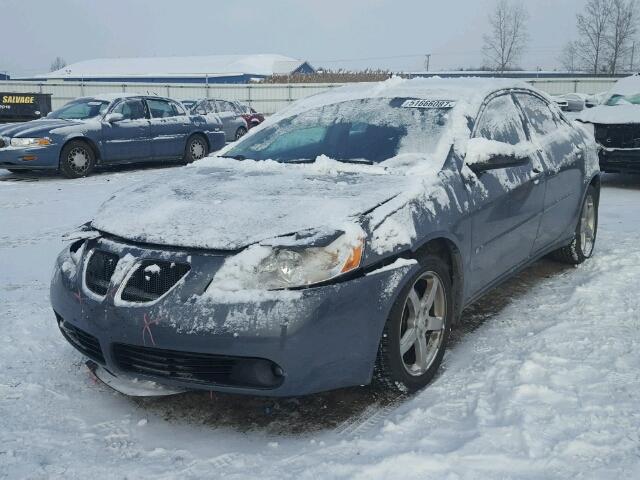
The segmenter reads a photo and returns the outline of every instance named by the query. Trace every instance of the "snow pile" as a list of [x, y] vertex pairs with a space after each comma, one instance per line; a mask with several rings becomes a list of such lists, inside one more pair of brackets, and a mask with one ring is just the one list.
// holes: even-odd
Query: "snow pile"
[[[259, 471], [262, 479], [383, 479], [392, 478], [427, 479], [639, 478], [640, 386], [640, 300], [633, 286], [640, 275], [640, 224], [636, 207], [640, 199], [640, 183], [606, 175], [603, 184], [599, 237], [594, 258], [576, 269], [544, 261], [499, 287], [477, 306], [463, 313], [463, 327], [456, 330], [440, 376], [424, 391], [383, 408], [376, 402], [377, 394], [358, 396], [366, 405], [350, 414], [344, 392], [280, 402], [240, 397], [191, 395], [146, 402], [131, 401], [90, 378], [80, 355], [59, 335], [47, 297], [50, 268], [63, 244], [60, 235], [83, 222], [113, 190], [148, 177], [162, 177], [167, 172], [148, 170], [104, 174], [72, 181], [43, 176], [36, 182], [0, 181], [0, 313], [7, 327], [0, 342], [0, 477], [21, 478], [245, 478]], [[341, 418], [345, 426], [337, 429], [322, 427], [327, 418]], [[396, 273], [414, 267], [410, 264], [391, 264]], [[304, 405], [313, 406], [318, 415], [305, 415]], [[18, 177], [0, 172], [0, 180]]]

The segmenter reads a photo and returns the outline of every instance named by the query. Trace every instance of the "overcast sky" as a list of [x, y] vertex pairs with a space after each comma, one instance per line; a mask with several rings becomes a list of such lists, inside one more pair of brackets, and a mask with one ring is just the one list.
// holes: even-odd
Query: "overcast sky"
[[[424, 70], [424, 53], [432, 53], [431, 70], [439, 70], [480, 65], [482, 61], [482, 36], [488, 28], [487, 16], [495, 0], [115, 0], [0, 0], [0, 69], [16, 76], [45, 73], [55, 56], [62, 56], [68, 63], [91, 58], [108, 57], [265, 53], [278, 53], [310, 61], [314, 66], [364, 68], [369, 66], [403, 70]], [[529, 12], [529, 48], [521, 63], [527, 69], [558, 67], [558, 56], [563, 45], [575, 36], [575, 15], [587, 0], [528, 0], [525, 4]]]

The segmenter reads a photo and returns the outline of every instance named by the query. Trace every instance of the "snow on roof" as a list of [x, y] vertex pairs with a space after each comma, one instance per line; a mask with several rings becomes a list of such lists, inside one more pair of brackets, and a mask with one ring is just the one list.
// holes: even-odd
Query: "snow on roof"
[[613, 94], [622, 95], [635, 95], [640, 93], [640, 75], [636, 74], [623, 78], [617, 81], [612, 87], [608, 93], [608, 96], [615, 95]]
[[443, 100], [448, 100], [464, 104], [464, 108], [459, 108], [455, 110], [471, 111], [474, 113], [486, 96], [495, 91], [512, 88], [522, 88], [532, 90], [547, 96], [524, 82], [516, 79], [471, 77], [465, 78], [440, 78], [436, 77], [426, 78], [404, 79], [397, 76], [383, 82], [350, 84], [311, 96], [296, 102], [289, 107], [276, 114], [274, 118], [291, 116], [307, 110], [345, 101], [369, 98], [409, 98]]
[[120, 58], [106, 58], [81, 61], [68, 65], [61, 69], [53, 72], [36, 76], [36, 78], [91, 78], [114, 77], [120, 78], [153, 76], [160, 77], [217, 76], [240, 75], [245, 74], [264, 76], [290, 73], [306, 62], [282, 55], [272, 54], [256, 54], [254, 55], [223, 55], [172, 57]]

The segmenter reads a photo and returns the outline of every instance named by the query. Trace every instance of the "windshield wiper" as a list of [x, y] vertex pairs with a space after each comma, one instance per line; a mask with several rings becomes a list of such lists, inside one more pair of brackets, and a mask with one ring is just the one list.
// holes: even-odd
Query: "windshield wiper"
[[229, 158], [240, 161], [245, 160], [246, 160], [246, 157], [243, 155], [221, 155], [218, 157], [223, 158]]
[[337, 161], [343, 163], [355, 164], [372, 165], [375, 163], [371, 161], [364, 159], [360, 160], [344, 159], [334, 159]]

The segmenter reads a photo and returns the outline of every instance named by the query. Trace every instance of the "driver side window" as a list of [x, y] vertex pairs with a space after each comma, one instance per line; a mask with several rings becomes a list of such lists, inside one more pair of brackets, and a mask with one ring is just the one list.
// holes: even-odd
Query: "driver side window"
[[527, 140], [520, 114], [510, 94], [505, 94], [490, 100], [484, 109], [479, 120], [474, 137], [478, 137], [514, 145]]

